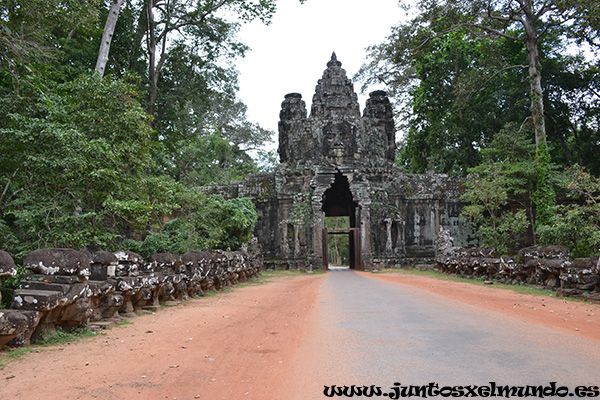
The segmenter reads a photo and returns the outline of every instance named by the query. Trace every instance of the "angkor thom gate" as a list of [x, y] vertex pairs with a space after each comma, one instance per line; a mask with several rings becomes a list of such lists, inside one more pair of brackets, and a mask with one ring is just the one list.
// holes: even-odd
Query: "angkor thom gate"
[[274, 173], [249, 175], [243, 181], [226, 184], [213, 184], [203, 189], [209, 192], [222, 194], [228, 198], [249, 196], [255, 203], [259, 218], [255, 234], [263, 249], [266, 267], [278, 269], [302, 269], [327, 267], [327, 231], [325, 227], [325, 217], [348, 217], [350, 227], [334, 232], [348, 236], [351, 268], [368, 269], [425, 262], [434, 256], [434, 243], [441, 226], [449, 230], [460, 247], [476, 242], [472, 230], [460, 220], [460, 182], [438, 174], [405, 174], [395, 163], [395, 132], [391, 105], [384, 91], [372, 92], [361, 117], [357, 95], [334, 53], [316, 87], [309, 116], [301, 95], [296, 93], [287, 94], [282, 104], [279, 125], [279, 146], [280, 164]]

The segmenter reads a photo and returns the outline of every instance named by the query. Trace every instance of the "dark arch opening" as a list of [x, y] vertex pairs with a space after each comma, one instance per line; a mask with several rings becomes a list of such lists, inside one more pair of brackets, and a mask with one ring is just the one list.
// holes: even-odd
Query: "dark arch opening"
[[[337, 171], [334, 182], [325, 192], [323, 196], [322, 206], [322, 210], [325, 214], [325, 217], [349, 217], [349, 229], [335, 231], [331, 230], [330, 233], [346, 235], [348, 237], [349, 251], [349, 266], [353, 269], [361, 269], [360, 250], [360, 240], [356, 222], [356, 209], [358, 205], [353, 199], [349, 183], [348, 178], [339, 171]], [[323, 237], [323, 253], [324, 267], [327, 263], [327, 245], [328, 231], [325, 227]]]
[[348, 179], [339, 171], [335, 174], [335, 179], [333, 183], [325, 192], [323, 196], [323, 202], [322, 211], [324, 212], [326, 217], [335, 217], [346, 216], [350, 217], [351, 227], [355, 227], [355, 212], [357, 205], [353, 198], [350, 188]]

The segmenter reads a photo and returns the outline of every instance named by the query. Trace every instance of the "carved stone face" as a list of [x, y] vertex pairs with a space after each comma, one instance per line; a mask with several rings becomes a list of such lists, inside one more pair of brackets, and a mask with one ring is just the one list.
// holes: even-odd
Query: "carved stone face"
[[356, 152], [355, 127], [344, 121], [342, 122], [328, 123], [323, 129], [323, 154], [326, 156], [340, 157], [338, 156], [351, 157]]

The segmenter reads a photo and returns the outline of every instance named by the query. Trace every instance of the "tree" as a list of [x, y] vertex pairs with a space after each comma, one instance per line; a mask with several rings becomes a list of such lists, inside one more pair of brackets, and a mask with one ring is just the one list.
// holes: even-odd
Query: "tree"
[[[331, 264], [339, 266], [348, 265], [350, 259], [349, 244], [349, 238], [347, 234], [344, 235], [340, 234], [328, 235], [328, 249], [329, 261]], [[327, 217], [325, 221], [326, 227], [329, 229], [345, 229], [349, 228], [349, 217]]]
[[145, 49], [147, 53], [147, 60], [149, 88], [148, 111], [151, 115], [155, 114], [159, 88], [159, 80], [173, 44], [177, 46], [185, 43], [208, 60], [214, 60], [224, 53], [241, 54], [245, 51], [246, 47], [231, 40], [234, 33], [237, 28], [237, 24], [229, 22], [219, 16], [217, 12], [227, 10], [239, 16], [242, 20], [247, 21], [257, 18], [267, 22], [275, 10], [275, 0], [246, 1], [230, 0], [204, 0], [200, 1], [192, 0], [173, 0], [169, 1], [153, 0], [146, 0], [141, 4], [138, 31], [145, 42]]
[[[0, 198], [0, 219], [19, 238], [19, 247], [12, 253], [16, 255], [40, 247], [78, 247], [88, 244], [107, 245], [113, 243], [123, 232], [117, 222], [123, 213], [110, 205], [116, 201], [143, 201], [148, 182], [145, 173], [151, 164], [148, 117], [140, 105], [136, 87], [117, 79], [102, 79], [97, 75], [86, 75], [68, 83], [45, 87], [44, 93], [33, 99], [23, 99], [20, 105], [16, 104], [0, 128], [0, 151], [3, 155], [3, 162], [0, 168], [0, 180], [2, 191]], [[172, 209], [166, 204], [157, 204], [156, 199], [161, 198], [156, 195], [147, 198], [144, 207], [154, 212], [155, 218]]]
[[178, 217], [168, 222], [158, 231], [152, 232], [145, 237], [143, 241], [126, 240], [121, 244], [120, 248], [132, 250], [146, 256], [153, 254], [166, 252], [180, 254], [190, 251], [200, 251], [214, 249], [231, 249], [236, 250], [251, 240], [257, 220], [257, 214], [254, 205], [250, 199], [242, 198], [227, 200], [218, 195], [210, 196], [194, 190], [182, 188], [176, 192], [177, 202], [180, 206]]
[[577, 164], [585, 168], [590, 173], [597, 176], [600, 174], [600, 164], [597, 155], [600, 150], [599, 142], [600, 134], [600, 127], [597, 122], [600, 114], [600, 77], [598, 63], [592, 64], [586, 61], [583, 55], [564, 55], [556, 54], [553, 58], [545, 60], [543, 85], [545, 94], [547, 129], [552, 159], [556, 162], [569, 167], [573, 167]]
[[[237, 71], [230, 65], [233, 58], [244, 54], [247, 49], [235, 36], [239, 23], [224, 19], [225, 14], [243, 21], [259, 18], [267, 22], [274, 10], [275, 0], [263, 1], [202, 1], [178, 0], [167, 2], [129, 0], [124, 6], [116, 26], [110, 60], [106, 70], [123, 77], [128, 69], [142, 76], [141, 88], [147, 92], [146, 109], [152, 116], [152, 139], [162, 146], [153, 153], [159, 168], [156, 173], [166, 173], [175, 179], [198, 185], [215, 180], [237, 179], [249, 172], [256, 172], [256, 164], [248, 154], [272, 138], [272, 133], [246, 120], [246, 107], [236, 100], [237, 84]], [[208, 154], [215, 155], [215, 159], [207, 159]], [[201, 156], [195, 160], [190, 158]]]
[[[416, 29], [411, 35], [406, 25], [396, 30], [393, 40], [398, 40], [397, 46], [388, 44], [376, 47], [371, 50], [371, 55], [374, 61], [362, 71], [371, 71], [371, 80], [381, 76], [383, 80], [390, 78], [390, 74], [385, 74], [383, 66], [387, 63], [401, 63], [405, 74], [397, 82], [403, 83], [410, 82], [414, 56], [424, 49], [428, 49], [433, 42], [454, 32], [466, 32], [472, 39], [487, 38], [496, 40], [503, 39], [523, 45], [525, 51], [530, 103], [529, 116], [533, 124], [536, 149], [536, 164], [537, 178], [534, 199], [536, 203], [536, 225], [547, 223], [551, 217], [555, 197], [550, 181], [548, 165], [550, 161], [545, 120], [540, 51], [540, 45], [547, 36], [552, 35], [563, 38], [562, 46], [568, 37], [587, 34], [590, 40], [597, 36], [596, 25], [588, 19], [578, 20], [576, 17], [582, 8], [570, 1], [500, 0], [484, 0], [474, 1], [452, 0], [441, 2], [425, 0], [419, 3], [420, 13], [409, 25]], [[400, 33], [405, 34], [404, 38], [398, 39]], [[499, 71], [508, 71], [507, 67]], [[511, 68], [519, 67], [518, 63]]]
[[[530, 200], [535, 180], [532, 158], [534, 150], [525, 133], [527, 127], [519, 127], [513, 124], [508, 126], [495, 135], [493, 143], [483, 151], [484, 161], [479, 165], [469, 170], [471, 177], [466, 183], [467, 190], [461, 198], [467, 203], [462, 212], [462, 216], [474, 223], [478, 228], [478, 232], [485, 246], [494, 247], [501, 255], [515, 250], [533, 219]], [[511, 208], [509, 203], [518, 204], [518, 208]]]
[[97, 18], [99, 5], [102, 0], [30, 0], [26, 1], [0, 0], [0, 66], [2, 73], [8, 75], [11, 87], [18, 92], [23, 84], [23, 75], [31, 75], [38, 65], [48, 63], [59, 58], [62, 48], [61, 44], [70, 39], [79, 32], [87, 32], [94, 28]]
[[113, 0], [106, 20], [98, 54], [95, 70], [103, 77], [108, 59], [112, 39], [116, 26], [120, 10], [125, 0]]
[[560, 184], [569, 200], [558, 206], [557, 213], [553, 216], [551, 223], [540, 227], [538, 232], [541, 244], [555, 244], [568, 246], [571, 257], [586, 257], [597, 254], [600, 243], [600, 179], [592, 176], [576, 164], [573, 168], [566, 168], [567, 175]]
[[[190, 188], [214, 180], [239, 178], [258, 167], [248, 154], [267, 139], [270, 133], [246, 120], [244, 105], [236, 101], [237, 74], [229, 62], [247, 48], [234, 37], [237, 25], [223, 18], [226, 8], [243, 20], [269, 17], [274, 10], [274, 0], [254, 1], [128, 0], [122, 3], [115, 25], [104, 76], [93, 72], [102, 31], [99, 22], [109, 18], [111, 4], [117, 8], [118, 2], [60, 0], [0, 1], [0, 69], [0, 154], [0, 244], [18, 259], [31, 249], [44, 246], [78, 247], [92, 243], [114, 249], [124, 238], [155, 237], [165, 231], [166, 216], [176, 216], [180, 222], [168, 226], [178, 239], [209, 222], [223, 225], [186, 243], [220, 246], [238, 246], [252, 231], [252, 218], [247, 202], [234, 203], [213, 199], [194, 200]], [[148, 115], [149, 61], [147, 42], [149, 29], [154, 33], [155, 68], [157, 89], [154, 115]]]
[[430, 41], [426, 50], [415, 52], [413, 66], [418, 85], [412, 91], [412, 112], [411, 125], [400, 152], [400, 159], [411, 172], [422, 173], [429, 170], [461, 176], [466, 175], [467, 170], [481, 163], [481, 150], [490, 144], [495, 133], [510, 121], [525, 118], [527, 111], [522, 99], [526, 96], [526, 89], [522, 82], [523, 78], [519, 69], [506, 69], [506, 64], [511, 65], [522, 58], [523, 52], [521, 46], [514, 46], [504, 40], [494, 41], [484, 38], [471, 38], [467, 32], [456, 31]]

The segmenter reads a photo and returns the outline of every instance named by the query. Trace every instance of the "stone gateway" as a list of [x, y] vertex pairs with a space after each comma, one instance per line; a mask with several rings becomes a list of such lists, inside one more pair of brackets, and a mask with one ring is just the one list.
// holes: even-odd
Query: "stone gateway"
[[[461, 182], [439, 174], [405, 174], [395, 162], [395, 128], [391, 104], [384, 90], [372, 92], [361, 115], [357, 94], [334, 52], [316, 88], [309, 115], [304, 101], [299, 93], [287, 94], [282, 104], [279, 125], [279, 149], [280, 163], [273, 174], [252, 174], [240, 182], [213, 184], [202, 189], [208, 192], [222, 194], [228, 197], [250, 197], [255, 203], [259, 218], [255, 234], [263, 249], [265, 267], [279, 269], [306, 269], [327, 267], [327, 240], [331, 233], [348, 236], [350, 268], [370, 269], [430, 262], [434, 256], [434, 244], [441, 228], [448, 230], [461, 246], [477, 244], [473, 229], [459, 219]], [[346, 217], [348, 222], [344, 229], [328, 230], [325, 224], [326, 217]]]

